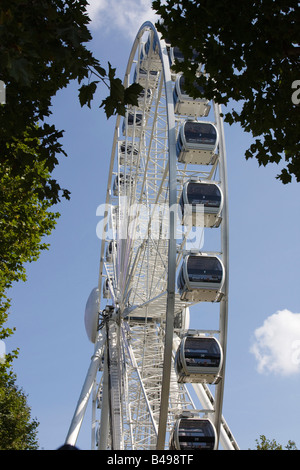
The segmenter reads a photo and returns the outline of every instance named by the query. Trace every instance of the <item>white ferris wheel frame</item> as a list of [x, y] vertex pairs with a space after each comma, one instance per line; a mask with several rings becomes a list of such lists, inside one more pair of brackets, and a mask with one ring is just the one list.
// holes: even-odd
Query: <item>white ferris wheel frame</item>
[[[213, 102], [213, 108], [216, 126], [219, 134], [218, 153], [219, 182], [223, 195], [222, 220], [220, 229], [221, 237], [221, 253], [223, 264], [225, 268], [225, 278], [222, 288], [222, 298], [220, 302], [219, 325], [218, 334], [223, 353], [223, 363], [220, 375], [222, 380], [216, 386], [214, 398], [206, 384], [193, 384], [194, 391], [204, 410], [211, 414], [213, 422], [217, 432], [218, 440], [224, 449], [238, 449], [238, 446], [222, 414], [226, 356], [228, 309], [229, 234], [227, 174], [224, 130], [221, 109], [219, 105]], [[168, 260], [167, 295], [164, 340], [163, 371], [160, 399], [160, 410], [158, 422], [151, 416], [157, 434], [156, 449], [165, 449], [166, 433], [168, 414], [168, 404], [170, 389], [170, 378], [172, 371], [172, 357], [174, 345], [174, 310], [176, 291], [176, 257], [178, 249], [176, 242], [176, 215], [170, 209], [168, 250]], [[177, 128], [173, 102], [173, 92], [174, 82], [172, 78], [167, 47], [165, 42], [152, 23], [146, 21], [141, 27], [135, 39], [129, 58], [124, 81], [124, 87], [130, 86], [130, 75], [136, 53], [140, 46], [142, 38], [146, 31], [150, 31], [158, 45], [161, 59], [166, 106], [168, 141], [168, 186], [169, 196], [168, 203], [170, 208], [174, 207], [177, 202], [177, 173], [176, 136]], [[66, 439], [67, 444], [75, 445], [91, 394], [95, 392], [96, 377], [103, 357], [107, 352], [107, 344], [117, 341], [118, 332], [107, 339], [105, 333], [100, 330], [95, 343], [94, 352]], [[105, 204], [107, 208], [104, 214], [103, 232], [101, 248], [98, 291], [101, 292], [105, 266], [105, 250], [107, 243], [105, 236], [109, 222], [109, 208], [111, 197], [111, 191], [117, 145], [120, 139], [119, 133], [121, 116], [117, 115], [108, 178]], [[115, 431], [109, 428], [109, 411], [101, 414], [101, 437], [98, 443], [99, 449], [107, 449], [107, 435], [111, 431], [111, 439], [120, 440], [121, 428]], [[103, 390], [108, 389], [109, 375], [108, 370], [104, 368], [102, 379]], [[109, 401], [113, 397], [103, 393], [102, 410], [109, 407]], [[95, 410], [93, 407], [92, 442], [92, 448], [95, 448]], [[121, 426], [121, 415], [118, 418]]]

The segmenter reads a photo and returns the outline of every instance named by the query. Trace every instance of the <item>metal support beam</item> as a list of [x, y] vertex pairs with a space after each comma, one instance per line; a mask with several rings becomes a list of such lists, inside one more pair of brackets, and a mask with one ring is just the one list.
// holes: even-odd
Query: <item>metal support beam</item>
[[174, 323], [175, 289], [176, 261], [176, 236], [175, 232], [176, 226], [176, 213], [174, 209], [177, 202], [177, 184], [176, 177], [177, 173], [176, 164], [176, 138], [172, 83], [168, 60], [167, 50], [164, 41], [160, 41], [164, 46], [161, 50], [161, 54], [165, 83], [167, 107], [169, 154], [169, 247], [168, 270], [167, 297], [166, 319], [165, 342], [165, 346], [162, 383], [160, 412], [157, 445], [157, 449], [163, 450], [165, 446], [166, 430], [168, 414], [171, 370], [172, 347]]
[[74, 446], [76, 443], [89, 399], [91, 394], [102, 354], [102, 349], [105, 337], [101, 334], [99, 334], [98, 339], [95, 346], [94, 354], [91, 359], [91, 361], [81, 393], [76, 407], [70, 427], [67, 435], [65, 443]]

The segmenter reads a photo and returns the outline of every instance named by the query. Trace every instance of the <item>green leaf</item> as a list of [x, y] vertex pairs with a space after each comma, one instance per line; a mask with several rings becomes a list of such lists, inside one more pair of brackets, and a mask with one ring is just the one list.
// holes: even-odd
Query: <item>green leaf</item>
[[112, 81], [113, 80], [115, 76], [116, 68], [112, 68], [111, 64], [109, 63], [111, 62], [108, 62], [109, 68], [108, 76], [110, 81]]
[[106, 77], [107, 74], [105, 69], [103, 67], [96, 65], [94, 65], [94, 68], [101, 77]]
[[29, 69], [28, 71], [29, 64], [27, 60], [22, 57], [11, 61], [11, 65], [10, 76], [17, 82], [23, 82], [25, 86], [30, 86], [30, 78]]
[[125, 91], [124, 87], [120, 79], [118, 78], [112, 78], [114, 79], [110, 79], [110, 94], [111, 98], [115, 101], [119, 101], [123, 102], [124, 101], [124, 97]]
[[79, 90], [79, 97], [80, 105], [82, 106], [87, 105], [90, 109], [91, 105], [91, 102], [93, 98], [95, 92], [97, 88], [97, 83], [99, 83], [98, 81], [94, 81], [86, 85], [82, 85]]
[[138, 97], [141, 92], [142, 92], [143, 88], [140, 84], [136, 83], [134, 83], [131, 85], [126, 89], [125, 88], [124, 97], [124, 103], [136, 106], [138, 105]]
[[103, 100], [100, 106], [100, 108], [103, 107], [107, 118], [111, 117], [116, 111], [116, 107], [114, 101], [110, 98], [112, 97], [107, 97], [107, 98]]

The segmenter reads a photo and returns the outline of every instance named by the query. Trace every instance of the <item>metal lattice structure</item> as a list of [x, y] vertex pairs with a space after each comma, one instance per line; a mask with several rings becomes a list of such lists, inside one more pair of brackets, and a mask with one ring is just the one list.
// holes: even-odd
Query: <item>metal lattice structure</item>
[[[173, 48], [164, 41], [151, 23], [147, 22], [139, 29], [130, 54], [124, 82], [125, 87], [136, 81], [144, 87], [138, 106], [128, 107], [125, 118], [118, 115], [114, 134], [105, 205], [98, 289], [94, 289], [87, 311], [88, 335], [96, 347], [70, 428], [66, 442], [75, 445], [90, 394], [92, 397], [93, 416], [92, 429], [92, 448], [120, 450], [143, 450], [168, 449], [170, 436], [179, 416], [209, 417], [216, 431], [216, 448], [220, 445], [225, 449], [239, 449], [237, 444], [222, 415], [226, 354], [228, 303], [228, 208], [226, 159], [223, 126], [219, 104], [202, 102], [196, 108], [188, 103], [183, 108], [184, 114], [174, 105], [174, 89], [177, 77], [172, 70]], [[176, 289], [176, 276], [186, 255], [192, 253], [203, 255], [204, 222], [197, 227], [179, 222], [177, 210], [184, 185], [190, 181], [217, 182], [222, 192], [222, 210], [213, 230], [216, 235], [217, 249], [209, 254], [220, 259], [224, 268], [224, 280], [212, 303], [218, 315], [218, 327], [209, 330], [197, 328], [198, 337], [216, 335], [222, 348], [222, 367], [216, 383], [211, 385], [200, 379], [195, 383], [179, 383], [174, 367], [175, 355], [181, 340], [193, 328], [193, 312], [203, 297], [183, 297]], [[191, 163], [180, 161], [176, 147], [180, 129], [187, 120], [206, 122], [213, 122], [218, 138], [216, 149], [208, 155], [209, 160], [200, 165], [192, 156]]]

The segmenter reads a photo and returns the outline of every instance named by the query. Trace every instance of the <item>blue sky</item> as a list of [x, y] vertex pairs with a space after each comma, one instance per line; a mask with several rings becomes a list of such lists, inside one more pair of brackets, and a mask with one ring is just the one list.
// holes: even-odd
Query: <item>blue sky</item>
[[[225, 125], [229, 188], [230, 245], [229, 312], [229, 327], [224, 406], [224, 415], [241, 449], [255, 448], [255, 440], [262, 434], [285, 445], [290, 438], [300, 447], [300, 305], [298, 292], [300, 256], [299, 243], [300, 222], [299, 218], [300, 184], [295, 183], [285, 186], [274, 178], [281, 171], [277, 165], [259, 168], [256, 161], [246, 161], [243, 154], [253, 140], [236, 125], [232, 127]], [[27, 282], [16, 284], [11, 291], [12, 305], [8, 326], [17, 328], [15, 334], [6, 341], [6, 351], [19, 347], [20, 353], [14, 367], [18, 378], [17, 382], [27, 395], [33, 416], [39, 420], [39, 442], [42, 449], [55, 449], [64, 442], [94, 348], [87, 338], [84, 326], [84, 314], [85, 304], [91, 289], [97, 285], [100, 253], [100, 241], [95, 234], [99, 219], [96, 215], [96, 208], [104, 202], [115, 118], [106, 119], [104, 113], [95, 103], [92, 109], [80, 108], [76, 83], [66, 89], [60, 92], [53, 101], [52, 119], [58, 129], [66, 130], [62, 141], [69, 158], [62, 157], [55, 174], [61, 185], [71, 191], [71, 201], [62, 203], [56, 208], [61, 214], [56, 229], [47, 240], [51, 245], [49, 251], [43, 253], [38, 261], [27, 266]], [[92, 31], [93, 39], [90, 46], [105, 67], [110, 60], [122, 79], [135, 35], [143, 21], [154, 19], [150, 1], [126, 0], [91, 0]], [[90, 414], [87, 415], [77, 443], [82, 450], [90, 447]], [[98, 95], [99, 102], [106, 96], [104, 86]]]

